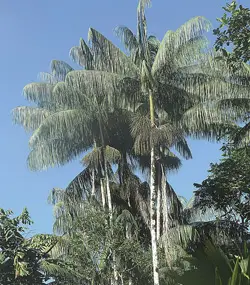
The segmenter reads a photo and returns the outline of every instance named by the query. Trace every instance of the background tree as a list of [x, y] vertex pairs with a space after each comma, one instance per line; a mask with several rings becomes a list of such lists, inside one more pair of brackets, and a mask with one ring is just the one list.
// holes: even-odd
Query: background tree
[[26, 239], [23, 235], [27, 234], [27, 227], [32, 223], [27, 209], [24, 209], [20, 216], [12, 217], [13, 212], [0, 209], [0, 284], [6, 285], [10, 284], [17, 285], [23, 285], [46, 284], [56, 278], [55, 269], [59, 272], [61, 272], [62, 276], [66, 275], [66, 272], [62, 274], [63, 270], [59, 267], [63, 265], [57, 260], [52, 259], [50, 255], [51, 250], [57, 242], [57, 238], [50, 235], [37, 235]]
[[233, 1], [229, 4], [225, 4], [227, 5], [223, 8], [225, 12], [222, 18], [216, 19], [220, 22], [220, 26], [214, 30], [214, 34], [217, 38], [215, 44], [215, 48], [217, 51], [221, 51], [223, 56], [235, 71], [239, 66], [241, 62], [247, 63], [250, 59], [250, 47], [249, 49], [250, 41], [250, 9], [238, 4], [237, 1]]
[[248, 228], [249, 225], [250, 215], [250, 158], [248, 149], [238, 149], [223, 147], [224, 152], [222, 158], [219, 163], [211, 164], [208, 178], [204, 180], [201, 184], [194, 184], [198, 188], [196, 192], [197, 204], [203, 208], [213, 208], [220, 213], [218, 218], [229, 220], [239, 223], [244, 227]]

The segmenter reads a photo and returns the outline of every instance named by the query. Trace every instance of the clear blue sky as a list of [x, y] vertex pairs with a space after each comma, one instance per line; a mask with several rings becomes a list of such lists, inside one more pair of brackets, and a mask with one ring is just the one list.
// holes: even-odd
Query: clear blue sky
[[[28, 136], [20, 126], [13, 125], [11, 118], [11, 111], [15, 106], [27, 104], [22, 97], [22, 90], [25, 85], [36, 80], [39, 71], [48, 71], [50, 60], [55, 59], [65, 60], [70, 63], [68, 55], [69, 50], [73, 45], [77, 45], [80, 37], [86, 38], [89, 26], [98, 30], [115, 43], [119, 44], [113, 33], [113, 29], [118, 25], [126, 25], [135, 30], [136, 24], [136, 14], [137, 0], [39, 0], [0, 0], [0, 62], [1, 66], [0, 85], [1, 98], [0, 109], [0, 179], [1, 183], [0, 192], [0, 207], [11, 209], [16, 213], [20, 212], [24, 206], [27, 206], [35, 223], [32, 229], [33, 232], [51, 232], [52, 224], [52, 209], [47, 203], [47, 197], [50, 190], [54, 187], [66, 187], [68, 183], [81, 169], [79, 159], [69, 165], [39, 173], [30, 172], [26, 165], [26, 159], [29, 151], [28, 146]], [[192, 17], [200, 15], [207, 17], [216, 26], [216, 18], [222, 15], [221, 7], [226, 2], [221, 0], [152, 0], [153, 6], [148, 12], [149, 32], [161, 38], [168, 29], [175, 29]], [[194, 182], [200, 182], [206, 177], [210, 162], [218, 160], [220, 154], [219, 145], [201, 141], [191, 141], [194, 160], [184, 161], [182, 169], [177, 174], [171, 175], [170, 180], [177, 193], [189, 198], [192, 193]], [[244, 4], [248, 2], [246, 0], [240, 2]]]

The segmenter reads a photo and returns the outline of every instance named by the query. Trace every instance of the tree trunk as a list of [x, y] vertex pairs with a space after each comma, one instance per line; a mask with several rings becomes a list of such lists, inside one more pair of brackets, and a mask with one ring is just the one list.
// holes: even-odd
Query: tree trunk
[[154, 285], [159, 285], [158, 263], [157, 245], [156, 234], [156, 200], [157, 198], [155, 178], [156, 171], [155, 166], [155, 160], [154, 147], [152, 147], [151, 152], [151, 163], [150, 184], [150, 191], [151, 189], [150, 198], [150, 209], [151, 229], [151, 237], [152, 253], [153, 271], [154, 281]]
[[[110, 226], [112, 230], [112, 236], [113, 234], [113, 218], [112, 201], [110, 187], [108, 172], [108, 165], [106, 160], [105, 153], [104, 154], [105, 171], [106, 181], [106, 188], [108, 204], [109, 214], [110, 222]], [[116, 253], [114, 249], [112, 252], [113, 261], [113, 265], [114, 277], [112, 281], [112, 285], [118, 285], [118, 273], [117, 268]]]
[[[156, 234], [156, 202], [157, 198], [156, 187], [156, 173], [155, 156], [155, 152], [154, 145], [152, 145], [151, 148], [151, 155], [150, 153], [151, 159], [150, 181], [150, 209], [151, 231], [151, 239], [152, 253], [153, 271], [154, 285], [159, 285], [158, 263], [157, 245]], [[151, 127], [154, 128], [155, 126], [154, 118], [154, 114], [153, 95], [152, 90], [150, 90], [149, 93], [150, 113]]]
[[92, 173], [92, 188], [91, 193], [92, 197], [95, 197], [96, 192], [95, 187], [95, 171], [93, 168]]
[[113, 264], [114, 278], [112, 283], [114, 284], [112, 285], [118, 285], [118, 275], [117, 266], [116, 253], [114, 249], [112, 253], [113, 255]]
[[[126, 224], [126, 238], [129, 240], [133, 239], [132, 238], [131, 228], [127, 225], [129, 224]], [[133, 284], [132, 281], [132, 277], [130, 276], [128, 281], [128, 285], [132, 285]]]
[[101, 195], [102, 203], [104, 209], [106, 204], [105, 197], [105, 191], [102, 177], [100, 180]]
[[157, 216], [156, 233], [156, 237], [157, 241], [159, 240], [160, 236], [161, 226], [161, 222], [160, 224], [161, 220], [161, 184], [160, 182], [157, 186]]
[[168, 230], [169, 227], [168, 214], [167, 196], [166, 191], [166, 180], [164, 168], [161, 164], [161, 181], [162, 199], [162, 203], [163, 221], [163, 233], [165, 234]]
[[106, 186], [107, 196], [108, 206], [110, 218], [112, 221], [112, 202], [110, 188], [109, 178], [108, 173], [108, 169], [106, 159], [105, 160], [105, 170], [106, 182]]

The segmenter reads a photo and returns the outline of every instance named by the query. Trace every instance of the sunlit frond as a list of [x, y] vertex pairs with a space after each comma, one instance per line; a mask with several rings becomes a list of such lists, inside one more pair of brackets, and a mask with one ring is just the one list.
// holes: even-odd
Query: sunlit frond
[[46, 118], [33, 134], [30, 139], [29, 144], [33, 148], [37, 143], [41, 142], [48, 141], [55, 139], [68, 138], [68, 139], [72, 138], [77, 139], [83, 143], [87, 141], [88, 146], [90, 141], [88, 123], [89, 125], [90, 121], [88, 114], [83, 113], [81, 109], [75, 109], [71, 110], [67, 110], [55, 113]]
[[52, 75], [56, 77], [59, 81], [64, 81], [66, 76], [69, 72], [73, 70], [73, 69], [70, 65], [63, 61], [56, 60], [52, 60], [50, 66]]
[[124, 26], [118, 26], [115, 30], [116, 35], [119, 37], [124, 45], [124, 46], [130, 53], [134, 51], [139, 48], [139, 47], [136, 35], [128, 28]]
[[65, 190], [60, 188], [53, 188], [50, 192], [48, 197], [47, 200], [49, 204], [54, 205], [59, 202], [62, 201], [63, 201], [63, 197], [64, 197]]
[[198, 37], [196, 36], [201, 36], [205, 33], [203, 32], [208, 32], [211, 28], [211, 24], [206, 18], [200, 16], [192, 18], [181, 26], [175, 31], [176, 37], [176, 43], [175, 43], [178, 47], [188, 42], [192, 39]]
[[123, 78], [122, 76], [115, 74], [107, 72], [99, 71], [91, 71], [84, 70], [80, 71], [73, 71], [68, 74], [66, 78], [67, 89], [70, 93], [70, 88], [79, 92], [73, 92], [71, 100], [70, 98], [67, 99], [73, 101], [76, 97], [76, 103], [78, 103], [80, 97], [85, 93], [89, 98], [93, 98], [94, 103], [95, 99], [99, 105], [105, 98], [106, 104], [106, 108], [115, 106], [119, 102], [120, 86], [120, 82]]
[[[155, 59], [152, 68], [152, 73], [155, 78], [160, 75], [171, 70], [171, 64], [173, 63], [174, 57], [175, 52], [179, 50], [180, 46], [184, 45], [188, 43], [194, 39], [199, 37], [210, 28], [210, 24], [205, 18], [201, 17], [197, 17], [191, 19], [174, 32], [169, 30], [164, 37], [161, 43]], [[194, 47], [198, 53], [200, 45]], [[192, 48], [189, 52], [193, 52]], [[187, 51], [186, 54], [187, 56]]]
[[19, 124], [23, 126], [26, 131], [33, 131], [38, 128], [45, 119], [52, 114], [51, 112], [42, 108], [33, 107], [25, 106], [21, 106], [23, 107], [18, 107], [14, 109], [13, 108], [12, 115], [13, 121], [15, 124]]
[[55, 84], [45, 83], [30, 83], [24, 87], [23, 92], [24, 97], [28, 100], [37, 103], [42, 103], [48, 101], [48, 97], [52, 94]]
[[[57, 138], [52, 140], [41, 142], [43, 143], [37, 143], [31, 151], [29, 155], [27, 160], [29, 168], [34, 171], [39, 170], [47, 169], [49, 167], [59, 166], [71, 161], [79, 155], [85, 150], [88, 149], [89, 146], [86, 145], [86, 143], [78, 139], [72, 144], [71, 138], [67, 138], [61, 139]], [[78, 143], [75, 142], [78, 141]]]
[[120, 49], [116, 47], [108, 40], [101, 34], [97, 31], [91, 28], [89, 31], [89, 39], [91, 43], [92, 53], [93, 51], [94, 64], [94, 68], [97, 70], [116, 73], [122, 75], [137, 76], [139, 72], [137, 68], [131, 60], [131, 59], [126, 56]]
[[89, 46], [87, 45], [85, 41], [81, 38], [79, 44], [79, 46], [74, 46], [76, 47], [71, 48], [70, 52], [70, 56], [74, 62], [75, 62], [79, 65], [86, 68], [88, 70], [93, 69], [93, 56]]
[[38, 75], [38, 80], [41, 82], [47, 83], [54, 84], [58, 82], [58, 79], [53, 75], [49, 73], [44, 72], [40, 72]]

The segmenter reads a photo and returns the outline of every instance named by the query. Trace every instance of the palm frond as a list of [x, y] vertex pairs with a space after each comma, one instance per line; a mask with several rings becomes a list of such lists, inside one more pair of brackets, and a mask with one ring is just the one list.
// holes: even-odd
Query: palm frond
[[186, 159], [192, 159], [192, 153], [185, 138], [184, 138], [180, 140], [178, 140], [175, 144], [175, 148], [180, 154], [180, 155]]
[[16, 108], [12, 110], [12, 117], [15, 124], [19, 124], [23, 126], [26, 131], [33, 131], [39, 127], [44, 120], [52, 114], [51, 112], [42, 108], [32, 107], [27, 106], [23, 106], [21, 107], [16, 107]]
[[58, 79], [56, 78], [57, 77], [49, 73], [45, 72], [40, 72], [38, 75], [38, 80], [41, 82], [47, 83], [54, 84], [58, 82]]
[[192, 39], [202, 35], [205, 33], [203, 32], [208, 32], [211, 28], [211, 24], [206, 18], [199, 16], [191, 19], [185, 23], [179, 28], [176, 31], [176, 42], [177, 46], [180, 46], [188, 42]]
[[133, 32], [128, 28], [124, 26], [119, 26], [115, 29], [115, 33], [120, 39], [124, 45], [124, 46], [130, 53], [135, 51], [139, 48], [137, 39]]
[[241, 128], [233, 135], [233, 139], [235, 143], [238, 147], [244, 147], [249, 145], [250, 141], [250, 122], [246, 124]]
[[51, 96], [52, 93], [55, 86], [55, 84], [53, 84], [41, 82], [42, 83], [31, 83], [25, 86], [23, 90], [23, 94], [25, 98], [26, 99], [32, 102], [38, 103], [42, 103], [48, 101], [48, 97]]
[[45, 169], [56, 166], [63, 165], [71, 161], [79, 155], [89, 147], [85, 144], [87, 143], [80, 140], [76, 143], [72, 144], [72, 138], [66, 138], [62, 139], [55, 139], [47, 141], [42, 142], [38, 142], [31, 151], [29, 155], [27, 160], [28, 166], [31, 170], [35, 171]]
[[50, 66], [52, 75], [56, 77], [59, 81], [64, 81], [66, 76], [69, 72], [73, 70], [73, 69], [70, 65], [63, 61], [56, 60], [52, 60]]
[[97, 31], [91, 28], [89, 31], [89, 39], [91, 43], [91, 46], [94, 59], [94, 68], [97, 70], [115, 73], [122, 75], [137, 76], [138, 74], [138, 70], [131, 60], [131, 59], [126, 56], [121, 50], [116, 47], [108, 40], [101, 34]]
[[69, 88], [73, 88], [73, 90], [78, 90], [78, 93], [73, 92], [72, 97], [72, 102], [76, 97], [76, 103], [79, 102], [79, 97], [83, 95], [80, 94], [86, 94], [90, 98], [95, 98], [99, 104], [103, 101], [107, 103], [105, 107], [111, 106], [110, 108], [114, 107], [118, 102], [120, 90], [119, 88], [120, 84], [120, 81], [123, 77], [119, 75], [112, 73], [102, 71], [83, 70], [79, 71], [73, 71], [68, 74], [66, 78], [67, 90]]
[[71, 48], [70, 52], [70, 56], [74, 62], [83, 67], [84, 67], [88, 70], [93, 69], [93, 56], [89, 46], [87, 45], [85, 41], [81, 38], [80, 41], [79, 46], [74, 46], [76, 47]]
[[33, 148], [37, 143], [51, 140], [56, 139], [68, 138], [69, 139], [74, 137], [76, 140], [78, 137], [78, 141], [82, 141], [83, 145], [85, 140], [89, 146], [89, 132], [88, 125], [90, 122], [88, 114], [83, 113], [81, 109], [76, 109], [72, 110], [67, 110], [54, 113], [46, 118], [39, 126], [33, 134], [30, 139], [29, 144]]
[[[209, 30], [210, 24], [205, 18], [201, 17], [195, 17], [190, 20], [183, 25], [177, 30], [174, 32], [169, 30], [164, 37], [161, 43], [153, 64], [152, 69], [152, 73], [155, 78], [164, 72], [171, 70], [171, 65], [173, 62], [173, 55], [175, 51], [179, 50], [180, 46], [185, 45], [194, 39], [202, 36], [205, 31]], [[199, 49], [199, 45], [195, 47], [197, 52]]]

